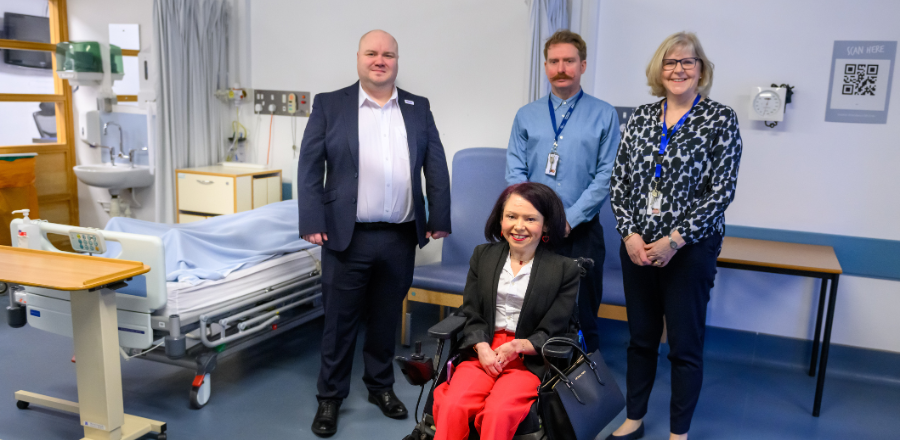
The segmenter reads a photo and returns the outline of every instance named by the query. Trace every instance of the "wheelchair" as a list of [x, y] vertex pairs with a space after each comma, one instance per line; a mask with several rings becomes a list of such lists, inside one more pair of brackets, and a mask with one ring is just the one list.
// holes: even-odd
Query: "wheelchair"
[[[403, 440], [433, 440], [436, 428], [432, 414], [433, 392], [436, 387], [447, 380], [447, 363], [451, 362], [456, 366], [461, 360], [459, 347], [462, 337], [462, 332], [466, 319], [461, 312], [456, 312], [428, 329], [428, 336], [437, 340], [437, 349], [433, 359], [427, 358], [421, 353], [421, 340], [415, 343], [415, 352], [408, 358], [399, 356], [394, 359], [405, 378], [412, 385], [422, 387], [423, 393], [428, 382], [432, 382], [423, 410], [422, 419], [418, 420], [418, 405], [421, 401], [421, 392], [415, 411], [417, 423], [411, 434], [407, 435]], [[538, 399], [532, 405], [527, 416], [518, 427], [512, 440], [542, 440], [547, 438], [541, 419]], [[554, 365], [564, 370], [569, 366], [572, 360], [572, 348], [567, 346], [547, 346], [544, 353]], [[580, 343], [580, 336], [577, 310], [573, 310], [567, 334], [573, 341]], [[593, 265], [593, 260], [586, 258], [577, 258], [576, 262], [580, 268], [582, 278]], [[479, 435], [470, 421], [470, 440], [479, 440]], [[450, 345], [448, 356], [442, 362], [444, 345]]]

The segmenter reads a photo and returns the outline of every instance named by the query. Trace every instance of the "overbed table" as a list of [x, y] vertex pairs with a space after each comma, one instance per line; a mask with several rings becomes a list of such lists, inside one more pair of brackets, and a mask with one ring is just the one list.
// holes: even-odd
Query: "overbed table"
[[[78, 402], [72, 402], [24, 391], [14, 393], [21, 410], [32, 403], [80, 415], [80, 422], [84, 429], [84, 440], [134, 440], [150, 432], [160, 433], [158, 438], [165, 439], [166, 423], [124, 414], [121, 381], [115, 289], [125, 286], [123, 280], [149, 272], [150, 268], [140, 262], [93, 257], [64, 253], [0, 246], [0, 281], [13, 285], [24, 285], [71, 292], [71, 310], [76, 368]], [[15, 293], [10, 289], [9, 295], [14, 299]]]
[[819, 417], [830, 344], [839, 276], [842, 270], [833, 248], [828, 246], [810, 245], [750, 239], [730, 237], [724, 237], [722, 250], [717, 262], [718, 267], [809, 277], [821, 279], [821, 283], [813, 346], [809, 372], [809, 376], [816, 376], [816, 366], [819, 353], [823, 314], [825, 310], [828, 281], [830, 281], [824, 332], [821, 342], [821, 358], [812, 413], [814, 417]]

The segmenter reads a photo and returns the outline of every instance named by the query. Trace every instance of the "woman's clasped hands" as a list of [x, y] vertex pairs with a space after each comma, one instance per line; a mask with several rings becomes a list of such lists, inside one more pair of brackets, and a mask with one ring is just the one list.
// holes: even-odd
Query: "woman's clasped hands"
[[[677, 251], [670, 246], [669, 238], [664, 237], [647, 245], [639, 234], [633, 234], [625, 242], [626, 251], [633, 263], [640, 266], [646, 266], [665, 267], [671, 260]], [[676, 231], [673, 235], [680, 248], [684, 242]]]
[[501, 345], [495, 349], [491, 349], [488, 343], [482, 342], [475, 345], [475, 350], [482, 368], [490, 377], [497, 377], [503, 370], [505, 366], [519, 355], [519, 346], [522, 345], [518, 340], [512, 340]]

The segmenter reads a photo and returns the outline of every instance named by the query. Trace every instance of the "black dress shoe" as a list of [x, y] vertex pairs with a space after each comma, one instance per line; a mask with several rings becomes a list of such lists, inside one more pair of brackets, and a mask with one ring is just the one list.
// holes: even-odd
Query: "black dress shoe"
[[392, 390], [386, 390], [388, 391], [374, 392], [370, 391], [368, 399], [370, 403], [377, 404], [385, 416], [396, 419], [404, 419], [408, 416], [408, 412], [405, 406], [397, 397]]
[[335, 434], [337, 430], [338, 414], [341, 403], [341, 400], [321, 400], [319, 404], [311, 429], [317, 436], [324, 437], [329, 437]]
[[634, 440], [641, 439], [644, 434], [644, 427], [643, 422], [636, 430], [631, 433], [621, 436], [617, 436], [610, 434], [607, 438], [607, 440]]

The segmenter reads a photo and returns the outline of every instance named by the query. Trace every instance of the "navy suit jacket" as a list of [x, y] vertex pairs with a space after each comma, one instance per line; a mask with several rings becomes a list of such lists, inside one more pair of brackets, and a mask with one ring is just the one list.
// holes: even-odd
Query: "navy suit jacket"
[[[357, 213], [359, 162], [359, 128], [358, 124], [359, 82], [352, 86], [332, 92], [316, 94], [310, 117], [303, 136], [298, 163], [297, 190], [299, 217], [299, 235], [303, 235], [326, 232], [329, 238], [323, 246], [339, 253], [347, 248], [353, 234]], [[424, 247], [428, 242], [425, 231], [451, 231], [450, 208], [450, 178], [443, 148], [427, 99], [398, 89], [398, 101], [406, 129], [408, 142], [413, 209], [419, 246]], [[428, 207], [427, 224], [421, 177], [424, 170]]]

